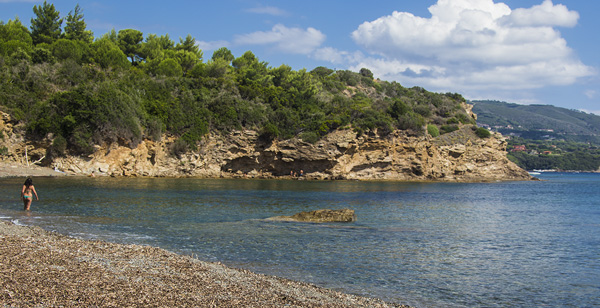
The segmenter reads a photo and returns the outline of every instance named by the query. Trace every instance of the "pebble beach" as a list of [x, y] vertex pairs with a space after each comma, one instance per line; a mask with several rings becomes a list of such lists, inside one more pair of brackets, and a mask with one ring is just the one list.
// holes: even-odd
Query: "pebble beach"
[[[160, 248], [138, 245], [125, 245], [99, 241], [83, 240], [44, 230], [38, 227], [16, 225], [8, 221], [0, 220], [0, 307], [383, 307], [409, 307], [399, 304], [387, 303], [381, 300], [351, 295], [305, 283], [255, 273], [241, 269], [230, 268], [220, 263], [205, 262], [192, 257], [178, 254]], [[63, 175], [49, 168], [20, 166], [0, 162], [0, 177], [57, 176]]]
[[220, 263], [210, 263], [150, 246], [126, 245], [78, 239], [47, 231], [38, 227], [18, 226], [6, 221], [0, 221], [0, 306], [5, 307], [408, 307], [386, 303], [380, 300], [360, 297], [322, 288], [309, 284], [227, 267]]

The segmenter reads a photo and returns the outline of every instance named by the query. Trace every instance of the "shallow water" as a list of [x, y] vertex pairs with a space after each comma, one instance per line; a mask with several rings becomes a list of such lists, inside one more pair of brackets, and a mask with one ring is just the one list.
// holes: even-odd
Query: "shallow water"
[[[312, 283], [346, 292], [422, 307], [530, 307], [535, 306], [600, 307], [600, 174], [542, 174], [543, 182], [513, 182], [485, 184], [369, 182], [324, 182], [269, 180], [240, 180], [105, 178], [36, 178], [34, 183], [42, 201], [34, 201], [31, 214], [24, 213], [18, 198], [23, 179], [0, 179], [0, 216], [20, 224], [39, 226], [78, 237], [126, 243], [148, 244], [211, 261], [220, 261], [228, 265]], [[323, 208], [350, 208], [356, 211], [358, 221], [353, 223], [314, 224], [268, 221], [264, 218]]]

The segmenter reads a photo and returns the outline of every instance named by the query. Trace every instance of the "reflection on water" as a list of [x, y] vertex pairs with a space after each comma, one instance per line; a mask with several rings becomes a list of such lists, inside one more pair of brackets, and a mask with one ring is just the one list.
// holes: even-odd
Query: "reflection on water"
[[[425, 307], [507, 307], [556, 306], [591, 307], [600, 302], [600, 268], [598, 256], [600, 245], [600, 175], [546, 175], [548, 181], [480, 184], [370, 182], [335, 181], [331, 182], [251, 180], [70, 178], [34, 179], [41, 201], [32, 204], [33, 212], [26, 215], [17, 196], [22, 179], [0, 179], [0, 215], [21, 224], [40, 226], [79, 237], [159, 246], [170, 250], [261, 272], [314, 283], [332, 289]], [[269, 221], [264, 218], [324, 208], [353, 208], [359, 220], [349, 224], [317, 224]]]

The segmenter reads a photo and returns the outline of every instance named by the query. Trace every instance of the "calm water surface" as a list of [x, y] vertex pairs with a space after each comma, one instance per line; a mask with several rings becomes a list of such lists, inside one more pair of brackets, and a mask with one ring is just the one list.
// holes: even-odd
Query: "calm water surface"
[[[373, 182], [326, 182], [254, 180], [67, 178], [39, 178], [33, 179], [42, 201], [34, 201], [30, 215], [23, 212], [19, 194], [23, 179], [0, 179], [0, 217], [24, 225], [35, 225], [81, 238], [106, 240], [122, 243], [149, 244], [209, 261], [220, 261], [231, 266], [308, 282], [345, 292], [423, 307], [600, 307], [600, 174], [567, 174], [554, 173], [540, 175], [546, 181], [474, 184]], [[350, 208], [356, 211], [359, 221], [347, 224], [315, 224], [268, 221], [264, 218], [323, 208]]]

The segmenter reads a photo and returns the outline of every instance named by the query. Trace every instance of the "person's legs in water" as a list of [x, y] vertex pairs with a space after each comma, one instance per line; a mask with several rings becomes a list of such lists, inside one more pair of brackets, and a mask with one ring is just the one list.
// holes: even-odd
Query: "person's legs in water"
[[24, 208], [24, 210], [28, 211], [30, 210], [30, 206], [32, 202], [32, 196], [23, 196]]

